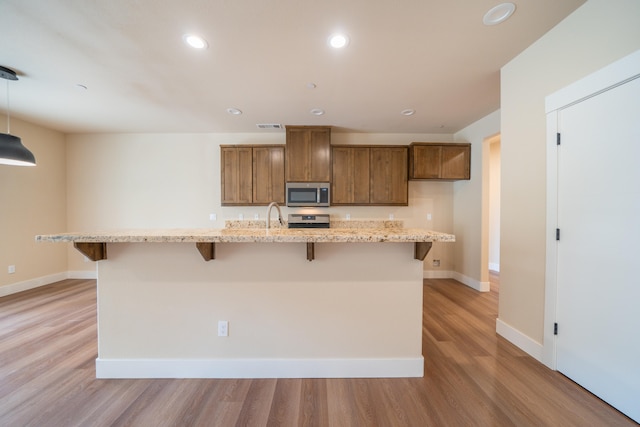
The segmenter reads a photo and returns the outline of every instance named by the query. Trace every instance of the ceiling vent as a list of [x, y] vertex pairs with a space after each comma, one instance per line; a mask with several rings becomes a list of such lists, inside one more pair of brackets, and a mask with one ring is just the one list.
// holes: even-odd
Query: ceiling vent
[[283, 129], [283, 126], [280, 124], [257, 124], [256, 126], [260, 129]]

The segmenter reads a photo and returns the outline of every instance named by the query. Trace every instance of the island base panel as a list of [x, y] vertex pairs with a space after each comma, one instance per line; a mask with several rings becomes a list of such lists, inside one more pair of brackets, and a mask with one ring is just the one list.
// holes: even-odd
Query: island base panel
[[[193, 243], [112, 243], [108, 259], [98, 264], [98, 330], [99, 354], [96, 363], [97, 376], [103, 378], [146, 378], [385, 377], [414, 377], [423, 375], [422, 338], [422, 263], [411, 258], [415, 249], [412, 243], [320, 243], [312, 263], [299, 254], [306, 244], [286, 243], [233, 243], [216, 246], [216, 262], [208, 263], [193, 255]], [[217, 337], [218, 320], [229, 321], [229, 337]]]

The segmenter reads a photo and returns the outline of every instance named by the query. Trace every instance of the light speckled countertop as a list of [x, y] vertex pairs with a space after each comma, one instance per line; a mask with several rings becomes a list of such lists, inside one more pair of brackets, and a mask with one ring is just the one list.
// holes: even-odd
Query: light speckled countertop
[[275, 242], [304, 243], [317, 242], [322, 243], [385, 242], [455, 242], [455, 235], [423, 229], [411, 228], [402, 228], [402, 221], [371, 220], [361, 221], [332, 221], [330, 229], [288, 229], [273, 221], [270, 231], [265, 229], [265, 220], [261, 221], [227, 221], [225, 229], [149, 229], [119, 230], [37, 235], [35, 241], [60, 242], [132, 243], [145, 242], [200, 242], [223, 243], [266, 243]]

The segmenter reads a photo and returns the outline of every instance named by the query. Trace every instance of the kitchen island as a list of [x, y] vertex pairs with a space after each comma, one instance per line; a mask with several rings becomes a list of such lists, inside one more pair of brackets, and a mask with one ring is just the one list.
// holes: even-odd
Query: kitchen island
[[[37, 236], [38, 241], [71, 242], [86, 255], [97, 260], [98, 294], [98, 355], [95, 372], [98, 378], [244, 378], [293, 377], [414, 377], [423, 375], [422, 337], [422, 293], [423, 259], [432, 242], [454, 242], [454, 236], [427, 230], [399, 228], [396, 222], [381, 221], [359, 227], [354, 220], [347, 229], [334, 223], [330, 229], [264, 229], [264, 223], [232, 221], [224, 229], [138, 230], [62, 234]], [[228, 322], [228, 336], [219, 336], [219, 321]]]

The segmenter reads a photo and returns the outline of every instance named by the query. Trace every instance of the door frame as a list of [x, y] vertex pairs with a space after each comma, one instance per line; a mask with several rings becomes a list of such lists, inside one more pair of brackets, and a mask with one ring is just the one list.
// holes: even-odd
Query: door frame
[[556, 321], [557, 297], [557, 253], [556, 230], [558, 226], [558, 160], [557, 139], [559, 112], [566, 108], [618, 86], [640, 77], [640, 50], [639, 50], [599, 70], [550, 95], [545, 98], [545, 111], [547, 115], [546, 149], [547, 153], [546, 218], [546, 258], [545, 281], [545, 298], [543, 352], [542, 362], [551, 369], [556, 370], [556, 337], [554, 333], [554, 325]]

